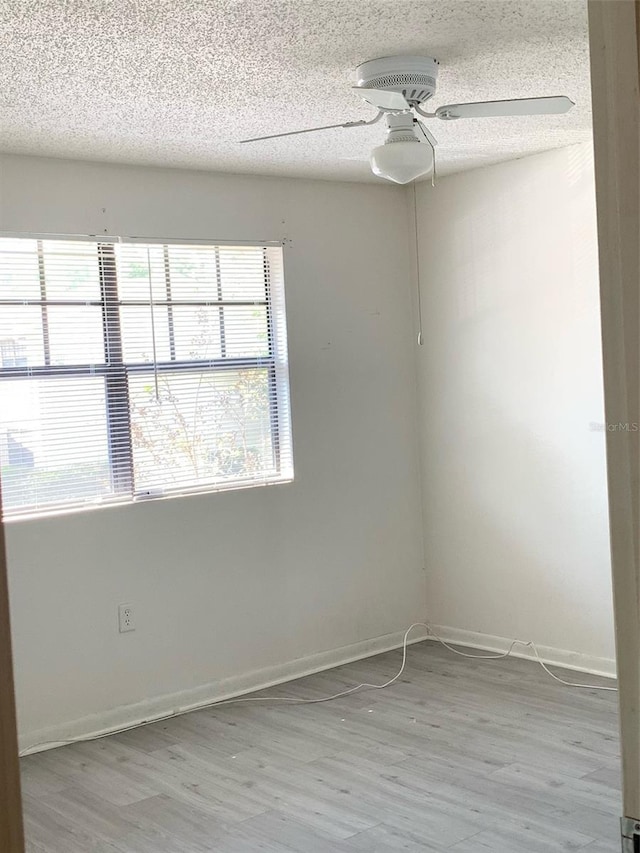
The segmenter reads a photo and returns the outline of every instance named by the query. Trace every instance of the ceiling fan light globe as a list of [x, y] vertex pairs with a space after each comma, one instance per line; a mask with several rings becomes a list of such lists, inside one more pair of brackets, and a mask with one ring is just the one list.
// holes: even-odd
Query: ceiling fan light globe
[[431, 172], [433, 165], [433, 154], [430, 146], [416, 141], [412, 142], [391, 142], [378, 147], [371, 152], [370, 159], [371, 169], [375, 175], [399, 184], [406, 184], [418, 178]]

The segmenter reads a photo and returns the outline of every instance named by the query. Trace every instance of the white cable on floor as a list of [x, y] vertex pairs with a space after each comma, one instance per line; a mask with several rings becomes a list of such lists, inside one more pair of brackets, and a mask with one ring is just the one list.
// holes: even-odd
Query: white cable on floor
[[531, 648], [537, 661], [546, 673], [556, 681], [568, 687], [617, 692], [617, 687], [577, 683], [564, 680], [550, 671], [540, 656], [536, 645], [531, 641], [514, 640], [505, 652], [492, 654], [474, 654], [460, 651], [438, 636], [430, 624], [419, 622], [409, 626], [404, 634], [402, 646], [402, 661], [399, 671], [391, 678], [382, 684], [375, 684], [364, 682], [332, 695], [315, 699], [305, 699], [294, 697], [240, 697], [206, 702], [183, 709], [177, 709], [173, 712], [95, 735], [81, 736], [72, 739], [38, 743], [20, 752], [21, 756], [35, 749], [47, 747], [51, 748], [76, 743], [93, 741], [132, 730], [144, 725], [166, 721], [182, 713], [201, 710], [230, 704], [260, 702], [303, 704], [316, 704], [332, 701], [364, 689], [382, 690], [388, 687], [401, 677], [406, 667], [408, 640], [410, 632], [417, 627], [427, 628], [428, 634], [453, 653], [464, 658], [483, 660], [501, 660], [509, 657], [517, 645]]
[[462, 657], [490, 660], [497, 660], [506, 658], [511, 654], [515, 646], [519, 645], [530, 648], [533, 652], [537, 661], [545, 672], [552, 678], [563, 685], [574, 688], [600, 690], [606, 691], [617, 692], [618, 688], [616, 687], [588, 684], [583, 684], [564, 680], [550, 671], [540, 656], [539, 652], [535, 643], [531, 641], [514, 640], [506, 652], [489, 655], [464, 653], [454, 648], [436, 634], [430, 626], [423, 623], [415, 623], [424, 626], [434, 638], [450, 651]]

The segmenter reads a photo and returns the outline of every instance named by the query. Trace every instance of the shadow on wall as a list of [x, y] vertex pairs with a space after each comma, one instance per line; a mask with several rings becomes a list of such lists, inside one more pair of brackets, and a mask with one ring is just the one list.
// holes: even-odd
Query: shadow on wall
[[426, 251], [425, 316], [429, 318], [421, 367], [426, 504], [425, 515], [430, 618], [440, 624], [511, 638], [516, 636], [553, 647], [613, 658], [613, 642], [604, 433], [592, 427], [604, 420], [600, 339], [595, 197], [591, 146], [581, 145], [445, 179], [427, 201], [431, 222], [437, 214], [438, 226]]

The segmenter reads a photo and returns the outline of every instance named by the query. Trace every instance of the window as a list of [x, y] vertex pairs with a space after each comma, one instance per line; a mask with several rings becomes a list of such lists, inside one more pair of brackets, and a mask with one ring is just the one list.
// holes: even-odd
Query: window
[[208, 244], [0, 238], [0, 457], [4, 513], [7, 517], [152, 497], [286, 481], [293, 478], [281, 246], [272, 245], [212, 245]]

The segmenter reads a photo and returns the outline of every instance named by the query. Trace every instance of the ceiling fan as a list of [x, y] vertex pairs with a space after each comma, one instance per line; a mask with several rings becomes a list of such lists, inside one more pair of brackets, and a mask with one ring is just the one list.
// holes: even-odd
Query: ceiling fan
[[354, 91], [378, 111], [374, 118], [280, 133], [242, 140], [247, 143], [337, 128], [349, 128], [372, 125], [384, 117], [387, 124], [387, 137], [384, 144], [373, 149], [370, 156], [370, 164], [374, 174], [402, 185], [430, 173], [435, 177], [435, 148], [438, 142], [417, 115], [428, 119], [453, 120], [469, 118], [554, 114], [565, 113], [575, 105], [567, 96], [540, 97], [444, 105], [429, 113], [421, 106], [435, 94], [439, 62], [434, 58], [418, 56], [392, 56], [367, 61], [357, 67]]

